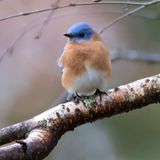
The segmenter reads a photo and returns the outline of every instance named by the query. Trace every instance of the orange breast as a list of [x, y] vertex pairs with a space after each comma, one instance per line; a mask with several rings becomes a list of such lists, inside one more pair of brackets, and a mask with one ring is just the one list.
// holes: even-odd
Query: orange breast
[[64, 51], [61, 57], [60, 58], [60, 64], [61, 62], [64, 68], [64, 72], [62, 76], [62, 85], [63, 85], [65, 89], [67, 89], [72, 86], [74, 82], [74, 78], [77, 76], [79, 76], [85, 72], [86, 70], [85, 65], [92, 67], [98, 70], [100, 70], [104, 72], [108, 78], [111, 76], [111, 69], [112, 71], [111, 64], [109, 54], [107, 49], [99, 37], [100, 36], [96, 36], [90, 41], [79, 43], [67, 42], [66, 47], [65, 45]]

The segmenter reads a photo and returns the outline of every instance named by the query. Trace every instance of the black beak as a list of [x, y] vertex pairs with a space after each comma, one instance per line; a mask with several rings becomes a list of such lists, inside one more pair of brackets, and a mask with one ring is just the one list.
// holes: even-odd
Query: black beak
[[73, 35], [69, 33], [66, 33], [63, 35], [69, 38], [73, 38]]

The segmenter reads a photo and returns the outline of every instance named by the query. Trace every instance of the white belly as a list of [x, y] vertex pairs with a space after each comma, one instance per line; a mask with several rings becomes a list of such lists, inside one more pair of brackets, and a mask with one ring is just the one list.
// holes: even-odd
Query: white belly
[[102, 91], [106, 91], [107, 89], [107, 81], [108, 81], [105, 73], [102, 72], [94, 69], [92, 69], [89, 67], [87, 67], [87, 69], [85, 73], [75, 79], [74, 84], [72, 89], [68, 89], [71, 90], [68, 92], [73, 93], [77, 92], [79, 96], [80, 95], [91, 95], [95, 93], [96, 89], [98, 89]]

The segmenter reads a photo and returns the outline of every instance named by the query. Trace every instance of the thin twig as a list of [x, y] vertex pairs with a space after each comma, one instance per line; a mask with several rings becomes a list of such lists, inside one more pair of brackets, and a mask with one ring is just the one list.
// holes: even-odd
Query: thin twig
[[143, 5], [137, 7], [132, 10], [127, 12], [128, 13], [123, 14], [117, 18], [115, 19], [111, 22], [105, 27], [99, 31], [99, 34], [101, 34], [106, 30], [112, 26], [114, 24], [118, 22], [126, 17], [128, 17], [128, 16], [133, 14], [148, 6], [155, 4], [159, 2], [160, 2], [160, 0], [154, 0], [152, 1], [143, 3]]
[[[35, 37], [36, 39], [40, 39], [40, 38], [44, 32], [45, 30], [45, 29], [49, 23], [49, 21], [50, 21], [53, 14], [55, 10], [51, 10], [51, 11], [46, 18], [43, 23], [39, 31]], [[59, 4], [61, 0], [57, 0], [55, 4], [52, 5], [53, 8], [57, 7]]]
[[140, 6], [122, 15], [115, 19], [105, 27], [97, 33], [101, 34], [110, 27], [114, 24], [118, 22], [128, 16], [144, 8], [146, 6], [142, 5], [144, 6]]
[[30, 29], [37, 26], [38, 25], [40, 24], [35, 24], [35, 22], [36, 22], [40, 19], [38, 18], [36, 19], [35, 19], [24, 27], [20, 34], [13, 40], [9, 46], [0, 56], [0, 62], [1, 62], [3, 58], [7, 55], [12, 55], [14, 51], [14, 49], [16, 45], [23, 37]]
[[153, 63], [160, 63], [160, 53], [148, 53], [141, 51], [131, 50], [115, 49], [116, 50], [112, 50], [110, 53], [112, 62], [116, 62], [115, 61], [123, 59], [124, 60], [129, 60], [133, 61], [133, 60], [137, 61], [141, 61]]
[[[18, 17], [23, 16], [25, 16], [33, 14], [45, 12], [50, 11], [52, 11], [44, 21], [44, 26], [43, 24], [39, 32], [36, 37], [37, 38], [39, 38], [43, 32], [44, 31], [45, 23], [46, 25], [49, 21], [52, 15], [53, 11], [55, 11], [57, 9], [61, 9], [69, 7], [81, 6], [92, 5], [96, 5], [119, 4], [136, 5], [143, 5], [138, 7], [122, 15], [114, 20], [106, 26], [106, 27], [99, 31], [99, 33], [103, 33], [103, 32], [114, 24], [118, 22], [124, 18], [144, 8], [145, 7], [155, 4], [160, 2], [160, 0], [155, 0], [147, 2], [140, 2], [122, 1], [117, 1], [97, 2], [93, 2], [75, 3], [71, 3], [64, 6], [58, 6], [58, 5], [60, 1], [61, 0], [57, 0], [57, 3], [52, 8], [48, 8], [40, 10], [33, 11], [21, 13], [14, 15], [3, 18], [0, 18], [0, 22], [1, 21]], [[3, 59], [7, 52], [8, 53], [13, 54], [13, 50], [18, 41], [26, 34], [29, 29], [25, 29], [11, 44], [5, 52], [1, 54], [0, 58], [0, 62]], [[30, 26], [29, 28], [31, 28]]]
[[9, 16], [1, 18], [0, 17], [0, 21], [8, 20], [10, 19], [17, 18], [22, 16], [26, 16], [39, 13], [47, 12], [53, 10], [61, 9], [78, 6], [96, 5], [106, 5], [110, 4], [117, 5], [122, 4], [135, 5], [139, 5], [148, 6], [159, 3], [160, 1], [160, 0], [152, 0], [154, 1], [144, 2], [138, 2], [122, 1], [115, 1], [99, 2], [100, 3], [94, 2], [90, 2], [76, 3], [72, 3], [62, 6], [58, 6], [50, 8], [41, 9], [37, 10], [24, 12]]

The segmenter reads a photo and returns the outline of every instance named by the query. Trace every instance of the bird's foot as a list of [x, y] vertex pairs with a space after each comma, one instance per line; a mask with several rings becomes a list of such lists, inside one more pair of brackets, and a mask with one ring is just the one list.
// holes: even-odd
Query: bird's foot
[[68, 94], [67, 101], [74, 101], [75, 104], [77, 104], [81, 101], [82, 103], [83, 101], [86, 97], [87, 96], [82, 96], [78, 95], [77, 91], [76, 93], [71, 93], [73, 94], [70, 93]]
[[107, 93], [103, 91], [100, 91], [98, 88], [95, 93], [95, 96], [99, 96], [100, 98], [100, 103], [102, 100], [102, 95], [105, 95], [103, 94], [107, 95]]
[[[79, 104], [81, 101], [84, 105], [85, 107], [87, 103], [88, 104], [92, 103], [92, 102], [94, 99], [94, 95], [88, 96], [84, 95], [80, 95], [76, 92], [73, 94], [69, 94], [67, 98], [68, 101], [72, 101], [76, 104]], [[99, 95], [99, 93], [103, 94], [102, 93], [101, 91], [98, 91], [95, 93]]]
[[77, 104], [81, 102], [84, 103], [84, 101], [87, 97], [88, 99], [88, 96], [80, 95], [82, 96], [78, 95], [77, 91], [76, 94], [74, 102]]

